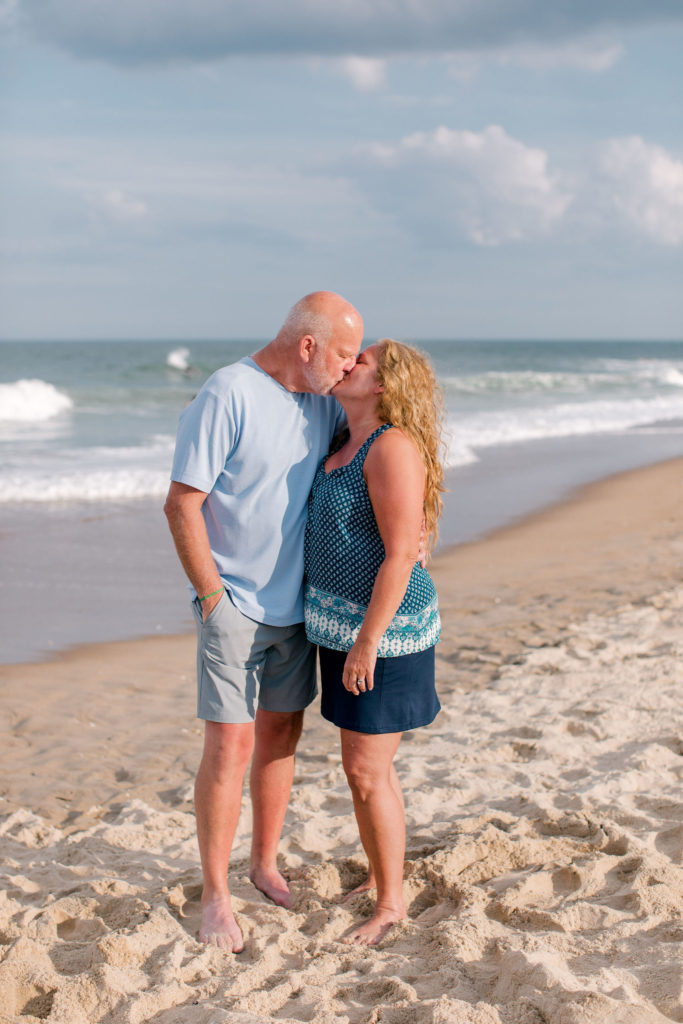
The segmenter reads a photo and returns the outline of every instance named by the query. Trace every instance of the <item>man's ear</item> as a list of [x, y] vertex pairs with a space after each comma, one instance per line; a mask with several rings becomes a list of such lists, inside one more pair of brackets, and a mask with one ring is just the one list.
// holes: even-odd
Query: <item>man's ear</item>
[[315, 338], [311, 335], [304, 335], [299, 342], [299, 349], [301, 358], [305, 362], [310, 362], [314, 356], [317, 346]]

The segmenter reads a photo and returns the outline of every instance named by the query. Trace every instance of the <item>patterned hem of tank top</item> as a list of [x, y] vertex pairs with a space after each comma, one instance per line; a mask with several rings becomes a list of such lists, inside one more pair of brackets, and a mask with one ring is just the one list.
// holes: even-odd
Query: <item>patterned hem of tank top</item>
[[[368, 607], [305, 584], [304, 610], [306, 634], [310, 642], [338, 651], [348, 651], [356, 640]], [[396, 615], [383, 635], [378, 646], [378, 657], [391, 657], [420, 652], [436, 644], [441, 634], [441, 624], [437, 600], [435, 596], [432, 601], [420, 611], [407, 614]]]

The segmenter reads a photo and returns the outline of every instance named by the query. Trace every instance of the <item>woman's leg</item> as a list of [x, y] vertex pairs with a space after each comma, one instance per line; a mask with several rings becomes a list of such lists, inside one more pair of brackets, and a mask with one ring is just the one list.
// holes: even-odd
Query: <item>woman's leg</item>
[[[369, 864], [367, 877], [356, 887], [344, 895], [341, 901], [343, 903], [347, 902], [357, 895], [376, 889], [376, 879], [373, 867], [366, 850], [366, 855], [368, 855]], [[390, 779], [392, 787], [401, 805], [402, 811], [404, 813], [404, 800], [398, 776], [395, 767], [392, 762], [390, 770]]]
[[363, 944], [376, 944], [392, 925], [406, 916], [402, 893], [405, 844], [405, 829], [403, 801], [398, 779], [392, 762], [401, 738], [401, 733], [367, 734], [341, 729], [341, 739], [343, 764], [351, 790], [361, 839], [370, 863], [368, 882], [374, 881], [377, 888], [377, 900], [373, 917], [353, 932], [346, 941]]

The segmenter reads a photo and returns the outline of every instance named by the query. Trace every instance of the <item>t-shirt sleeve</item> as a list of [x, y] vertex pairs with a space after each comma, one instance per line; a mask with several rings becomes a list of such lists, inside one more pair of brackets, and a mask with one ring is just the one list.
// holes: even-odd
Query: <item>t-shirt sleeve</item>
[[224, 398], [205, 387], [182, 412], [178, 426], [175, 451], [171, 474], [171, 479], [208, 493], [212, 490], [219, 476], [223, 471], [233, 447], [235, 436], [235, 424], [233, 412]]

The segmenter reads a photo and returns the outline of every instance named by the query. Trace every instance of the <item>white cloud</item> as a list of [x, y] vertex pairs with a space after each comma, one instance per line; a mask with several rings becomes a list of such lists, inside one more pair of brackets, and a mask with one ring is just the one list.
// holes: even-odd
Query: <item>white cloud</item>
[[376, 90], [385, 84], [386, 74], [386, 62], [382, 59], [354, 56], [350, 56], [333, 60], [332, 66], [351, 81], [352, 85], [359, 91], [363, 92]]
[[491, 63], [502, 66], [518, 66], [537, 71], [545, 71], [566, 68], [592, 73], [602, 73], [613, 67], [625, 53], [624, 48], [621, 44], [608, 40], [590, 37], [582, 39], [566, 41], [559, 44], [528, 42], [503, 48], [452, 54], [448, 61], [449, 76], [460, 81], [469, 81], [475, 78], [485, 63]]
[[575, 0], [490, 0], [486, 3], [469, 0], [395, 0], [308, 0], [263, 0], [249, 5], [239, 0], [121, 0], [112, 3], [95, 3], [91, 0], [19, 0], [25, 22], [35, 34], [83, 57], [95, 56], [122, 63], [186, 60], [204, 61], [230, 55], [263, 53], [315, 56], [344, 56], [350, 54], [372, 57], [411, 53], [418, 54], [461, 52], [539, 43], [559, 46], [597, 31], [683, 20], [680, 0], [595, 0], [580, 3]]
[[568, 42], [561, 45], [528, 45], [517, 47], [497, 55], [497, 61], [502, 64], [515, 64], [535, 70], [552, 70], [558, 68], [567, 68], [596, 73], [607, 71], [615, 65], [624, 54], [624, 47], [618, 43], [588, 39]]
[[118, 223], [133, 223], [144, 219], [148, 213], [148, 207], [144, 202], [129, 195], [118, 189], [109, 189], [102, 193], [89, 197], [90, 206], [102, 213], [109, 219]]
[[480, 132], [456, 131], [442, 126], [431, 132], [419, 132], [406, 137], [396, 145], [377, 145], [371, 149], [371, 160], [379, 171], [372, 181], [375, 200], [383, 207], [392, 206], [397, 220], [447, 241], [463, 234], [478, 245], [490, 246], [529, 240], [546, 234], [563, 218], [572, 197], [566, 186], [548, 170], [548, 156], [544, 150], [530, 147], [507, 134], [501, 126], [491, 125]]
[[683, 162], [662, 147], [637, 136], [608, 139], [585, 151], [567, 155], [565, 168], [551, 167], [548, 153], [512, 137], [500, 126], [492, 125], [479, 132], [452, 129], [442, 126], [431, 132], [417, 132], [394, 143], [378, 143], [371, 146], [369, 164], [361, 165], [357, 174], [358, 184], [369, 193], [375, 205], [428, 244], [454, 245], [462, 235], [479, 246], [492, 246], [541, 239], [562, 230], [565, 240], [586, 245], [588, 239], [611, 236], [626, 229], [657, 244], [668, 247], [683, 245]]
[[[310, 155], [301, 165], [256, 155], [249, 146], [240, 151], [229, 139], [212, 138], [186, 152], [174, 140], [144, 142], [137, 138], [109, 140], [103, 137], [38, 137], [6, 135], [2, 150], [21, 172], [13, 186], [12, 246], [25, 243], [21, 229], [30, 215], [33, 219], [36, 244], [53, 245], [50, 237], [81, 248], [91, 236], [99, 241], [114, 228], [117, 245], [184, 243], [231, 246], [242, 240], [257, 240], [274, 247], [297, 241], [305, 245], [331, 245], [371, 236], [378, 216], [344, 174], [312, 165]], [[40, 216], [33, 217], [34, 191], [27, 194], [20, 183], [27, 178], [40, 195]]]
[[451, 54], [448, 59], [448, 76], [461, 82], [469, 82], [476, 78], [480, 71], [484, 60], [484, 54], [472, 52], [470, 53], [461, 53]]
[[607, 140], [598, 149], [598, 169], [602, 185], [599, 189], [606, 212], [613, 211], [618, 217], [655, 242], [673, 247], [683, 243], [683, 161], [675, 159], [661, 146], [646, 142], [640, 135]]

